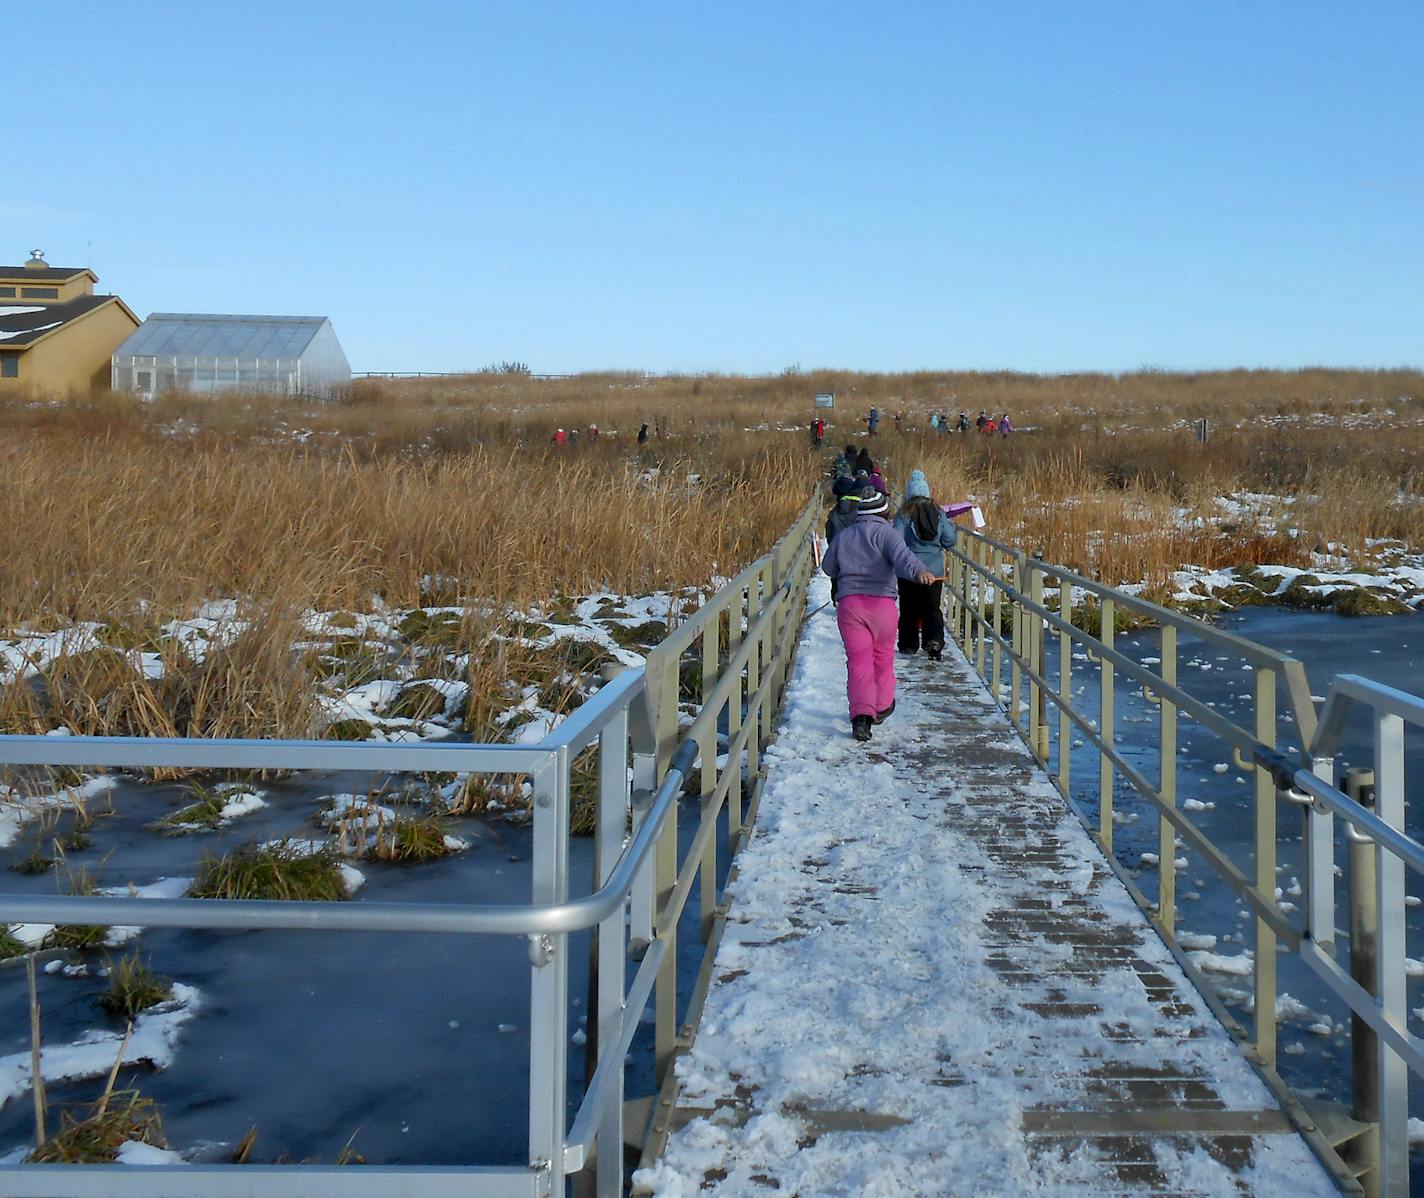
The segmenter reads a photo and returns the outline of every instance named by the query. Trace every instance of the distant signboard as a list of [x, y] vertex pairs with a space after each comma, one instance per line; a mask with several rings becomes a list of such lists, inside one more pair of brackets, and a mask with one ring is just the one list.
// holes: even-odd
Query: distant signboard
[[820, 409], [822, 408], [829, 409], [834, 407], [834, 395], [831, 393], [822, 393], [814, 395], [814, 407]]

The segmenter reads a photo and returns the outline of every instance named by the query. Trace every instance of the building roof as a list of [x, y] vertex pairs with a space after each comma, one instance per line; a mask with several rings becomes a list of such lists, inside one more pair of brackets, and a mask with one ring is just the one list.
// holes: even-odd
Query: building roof
[[85, 295], [63, 303], [38, 305], [0, 301], [0, 350], [25, 348], [62, 326], [102, 306], [116, 301], [118, 297], [103, 295]]
[[328, 319], [324, 317], [154, 313], [120, 345], [115, 355], [165, 355], [282, 358], [299, 358]]
[[98, 278], [89, 268], [73, 268], [53, 267], [33, 268], [22, 265], [0, 265], [0, 280], [7, 284], [61, 283], [86, 274], [97, 283]]

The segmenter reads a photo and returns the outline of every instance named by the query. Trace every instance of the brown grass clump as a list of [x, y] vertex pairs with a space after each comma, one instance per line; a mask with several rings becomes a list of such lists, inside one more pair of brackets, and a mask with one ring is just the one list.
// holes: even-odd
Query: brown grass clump
[[268, 845], [247, 844], [224, 856], [207, 856], [199, 862], [197, 877], [187, 893], [196, 898], [340, 901], [348, 897], [339, 862], [335, 853], [325, 849], [314, 853], [284, 841]]
[[84, 1164], [113, 1162], [122, 1144], [134, 1140], [159, 1148], [168, 1148], [156, 1103], [133, 1090], [109, 1092], [79, 1117], [68, 1111], [61, 1112], [61, 1130], [38, 1147], [26, 1159], [27, 1163]]
[[172, 994], [172, 984], [168, 979], [152, 972], [137, 952], [109, 965], [109, 985], [97, 1000], [107, 1012], [130, 1020], [143, 1011], [168, 1000]]

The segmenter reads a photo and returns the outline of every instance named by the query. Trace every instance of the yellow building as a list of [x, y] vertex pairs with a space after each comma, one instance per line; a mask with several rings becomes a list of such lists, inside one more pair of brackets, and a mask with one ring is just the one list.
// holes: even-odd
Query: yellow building
[[139, 319], [118, 296], [93, 294], [97, 276], [86, 268], [51, 268], [37, 249], [23, 266], [0, 266], [0, 393], [65, 394], [109, 387], [111, 355], [140, 324]]

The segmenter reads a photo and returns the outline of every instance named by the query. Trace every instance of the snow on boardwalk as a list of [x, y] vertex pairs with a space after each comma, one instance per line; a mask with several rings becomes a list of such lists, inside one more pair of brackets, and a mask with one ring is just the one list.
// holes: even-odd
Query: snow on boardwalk
[[[683, 1087], [665, 1155], [636, 1178], [637, 1189], [669, 1198], [700, 1193], [767, 1196], [1034, 1195], [1332, 1195], [1336, 1189], [1179, 969], [963, 660], [900, 662], [899, 709], [865, 747], [849, 739], [844, 702], [844, 663], [831, 610], [812, 617], [805, 632], [754, 838], [739, 859], [730, 912], [701, 1026], [677, 1069]], [[812, 588], [812, 607], [828, 598], [823, 578]]]

